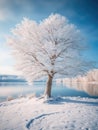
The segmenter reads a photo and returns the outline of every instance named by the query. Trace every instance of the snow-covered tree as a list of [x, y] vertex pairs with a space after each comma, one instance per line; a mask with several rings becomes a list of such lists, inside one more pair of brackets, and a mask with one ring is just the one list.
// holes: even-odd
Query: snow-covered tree
[[47, 84], [45, 91], [45, 95], [49, 97], [51, 97], [51, 90], [53, 78], [55, 75], [60, 76], [65, 75], [69, 77], [70, 76], [74, 76], [82, 73], [86, 71], [84, 70], [87, 70], [88, 63], [84, 62], [80, 56], [80, 51], [85, 48], [84, 47], [81, 36], [80, 35], [80, 31], [72, 24], [70, 24], [66, 18], [58, 14], [53, 14], [41, 22], [39, 24], [35, 21], [24, 18], [24, 19], [21, 23], [17, 25], [15, 29], [11, 30], [13, 35], [8, 38], [8, 43], [13, 49], [13, 53], [16, 59], [17, 63], [17, 67], [21, 72], [22, 70], [22, 75], [30, 82], [31, 82], [35, 79], [43, 76], [47, 76], [48, 77]]

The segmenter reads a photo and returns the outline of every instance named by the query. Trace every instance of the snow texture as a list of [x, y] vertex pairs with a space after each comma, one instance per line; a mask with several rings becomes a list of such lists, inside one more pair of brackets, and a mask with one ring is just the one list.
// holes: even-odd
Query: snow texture
[[26, 98], [22, 98], [7, 102], [4, 102], [0, 104], [0, 130], [98, 130], [98, 99], [83, 98], [77, 97], [64, 97], [60, 98], [60, 97], [53, 99], [47, 100], [35, 98], [29, 99], [28, 97]]

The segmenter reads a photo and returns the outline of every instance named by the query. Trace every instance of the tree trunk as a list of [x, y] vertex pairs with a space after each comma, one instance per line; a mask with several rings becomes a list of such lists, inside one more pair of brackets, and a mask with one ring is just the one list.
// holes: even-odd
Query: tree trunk
[[52, 97], [51, 96], [51, 94], [52, 82], [53, 77], [49, 75], [48, 74], [48, 78], [47, 85], [45, 91], [45, 96], [48, 98]]

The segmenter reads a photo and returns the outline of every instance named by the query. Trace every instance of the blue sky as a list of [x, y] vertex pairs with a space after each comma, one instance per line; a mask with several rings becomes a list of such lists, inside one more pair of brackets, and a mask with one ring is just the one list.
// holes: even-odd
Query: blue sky
[[82, 33], [85, 37], [86, 41], [89, 46], [89, 50], [87, 50], [84, 54], [85, 58], [88, 59], [98, 62], [98, 18], [98, 0], [0, 0], [0, 74], [16, 74], [17, 72], [14, 68], [15, 61], [11, 55], [11, 51], [7, 45], [6, 44], [6, 40], [5, 36], [10, 34], [10, 30], [15, 27], [16, 24], [20, 23], [24, 16], [25, 17], [38, 21], [42, 21], [41, 20], [47, 17], [52, 13], [58, 13], [67, 17], [71, 23], [75, 24], [81, 31]]

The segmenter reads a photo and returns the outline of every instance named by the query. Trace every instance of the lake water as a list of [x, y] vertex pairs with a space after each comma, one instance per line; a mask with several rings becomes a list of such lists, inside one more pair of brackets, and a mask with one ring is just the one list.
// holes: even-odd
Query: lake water
[[[0, 102], [4, 101], [8, 98], [6, 97], [12, 97], [16, 98], [21, 96], [25, 96], [31, 94], [36, 94], [36, 96], [39, 96], [43, 94], [44, 93], [45, 85], [46, 87], [46, 82], [34, 82], [33, 85], [30, 86], [28, 85], [24, 82], [0, 82]], [[85, 83], [67, 83], [65, 84], [61, 83], [57, 84], [56, 82], [53, 82], [52, 91], [52, 95], [55, 96], [76, 96], [85, 97], [94, 98], [98, 98], [98, 84], [96, 83], [91, 84]]]

